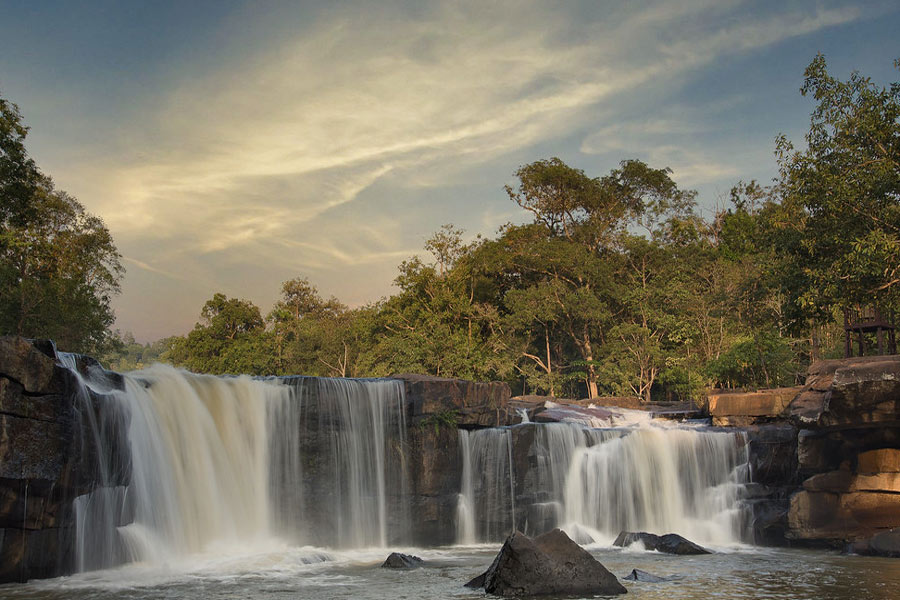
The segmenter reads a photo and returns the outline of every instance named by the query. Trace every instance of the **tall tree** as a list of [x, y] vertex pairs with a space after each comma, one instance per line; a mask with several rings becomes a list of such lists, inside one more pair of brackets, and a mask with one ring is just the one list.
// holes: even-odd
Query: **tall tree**
[[275, 373], [276, 366], [271, 351], [272, 343], [259, 309], [250, 301], [229, 297], [217, 292], [201, 309], [201, 320], [186, 337], [175, 339], [169, 350], [162, 358], [196, 372], [218, 374], [241, 374], [266, 375]]
[[110, 304], [112, 296], [119, 292], [119, 283], [124, 271], [111, 236], [101, 219], [88, 213], [76, 199], [55, 188], [51, 180], [40, 172], [25, 151], [24, 142], [27, 130], [15, 105], [0, 98], [0, 328], [2, 332], [34, 337], [53, 337], [62, 349], [83, 352], [100, 352], [109, 340], [113, 314]]
[[786, 282], [792, 290], [789, 309], [795, 328], [803, 327], [811, 319], [826, 321], [831, 318], [833, 308], [871, 302], [896, 306], [900, 292], [900, 83], [896, 82], [887, 87], [876, 86], [870, 79], [854, 71], [845, 82], [829, 74], [824, 56], [820, 54], [807, 67], [801, 94], [811, 96], [817, 101], [806, 137], [807, 149], [797, 150], [783, 135], [778, 139], [777, 152], [780, 170], [780, 191], [784, 198], [777, 219], [780, 230], [777, 249], [782, 256], [793, 258]]

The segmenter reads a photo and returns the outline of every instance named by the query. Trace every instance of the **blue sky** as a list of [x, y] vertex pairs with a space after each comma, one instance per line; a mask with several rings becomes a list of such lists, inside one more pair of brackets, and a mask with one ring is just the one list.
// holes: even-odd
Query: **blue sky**
[[33, 2], [0, 0], [0, 95], [18, 104], [31, 130], [27, 146], [42, 168], [110, 226], [128, 270], [115, 306], [118, 326], [145, 341], [190, 330], [204, 302], [216, 292], [251, 299], [265, 310], [275, 301], [282, 280], [306, 275], [324, 293], [356, 306], [389, 294], [399, 261], [421, 251], [424, 240], [444, 223], [455, 223], [470, 235], [493, 235], [501, 224], [526, 218], [502, 190], [520, 165], [552, 155], [599, 177], [627, 158], [641, 158], [656, 167], [668, 166], [681, 187], [699, 190], [700, 207], [709, 215], [738, 180], [769, 180], [775, 175], [774, 138], [780, 132], [801, 143], [813, 103], [799, 94], [804, 68], [818, 51], [825, 54], [832, 72], [844, 78], [855, 68], [882, 84], [898, 80], [891, 61], [899, 56], [900, 6], [895, 2], [684, 0], [677, 2], [151, 2]]

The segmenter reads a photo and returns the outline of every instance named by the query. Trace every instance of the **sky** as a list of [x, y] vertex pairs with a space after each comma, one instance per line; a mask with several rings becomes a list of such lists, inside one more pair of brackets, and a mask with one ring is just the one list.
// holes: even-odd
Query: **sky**
[[844, 79], [855, 69], [882, 85], [899, 80], [891, 62], [900, 56], [900, 4], [894, 2], [688, 0], [670, 1], [248, 2], [227, 1], [92, 2], [0, 0], [0, 96], [18, 104], [30, 131], [25, 145], [44, 172], [108, 225], [128, 269], [115, 302], [116, 327], [144, 342], [189, 331], [213, 293], [249, 299], [267, 311], [277, 299], [282, 281], [305, 276], [324, 294], [356, 307], [390, 295], [399, 262], [422, 251], [424, 242], [446, 222], [463, 229], [467, 238], [494, 236], [501, 225], [528, 219], [503, 191], [520, 165], [555, 156], [593, 177], [604, 175], [625, 159], [638, 158], [656, 168], [669, 167], [679, 187], [697, 190], [701, 213], [709, 217], [739, 180], [769, 183], [777, 172], [773, 142], [780, 132], [801, 146], [814, 101], [799, 94], [805, 68], [819, 51], [826, 56], [830, 72]]

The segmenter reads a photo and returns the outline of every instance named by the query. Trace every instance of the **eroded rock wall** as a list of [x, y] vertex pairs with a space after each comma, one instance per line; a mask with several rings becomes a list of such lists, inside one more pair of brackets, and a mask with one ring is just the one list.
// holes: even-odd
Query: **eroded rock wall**
[[782, 414], [799, 429], [797, 449], [799, 489], [791, 496], [788, 517], [787, 540], [838, 547], [866, 540], [877, 534], [900, 526], [900, 382], [900, 356], [881, 356], [817, 362], [811, 366], [805, 387]]

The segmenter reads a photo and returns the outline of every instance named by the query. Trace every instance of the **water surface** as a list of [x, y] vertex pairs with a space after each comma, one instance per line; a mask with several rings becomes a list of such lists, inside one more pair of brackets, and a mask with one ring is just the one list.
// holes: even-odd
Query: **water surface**
[[[483, 591], [466, 589], [462, 584], [488, 567], [499, 546], [495, 545], [403, 550], [425, 558], [427, 567], [411, 570], [391, 570], [378, 567], [389, 552], [383, 549], [347, 552], [307, 548], [271, 548], [235, 554], [235, 548], [223, 548], [220, 554], [199, 555], [175, 564], [148, 566], [137, 564], [56, 579], [0, 586], [0, 599], [131, 599], [138, 600], [191, 598], [220, 599], [356, 599], [485, 598]], [[900, 560], [840, 555], [832, 552], [742, 547], [704, 556], [674, 556], [648, 552], [593, 547], [592, 554], [621, 579], [636, 568], [658, 575], [679, 578], [662, 584], [623, 581], [632, 599], [765, 598], [779, 599], [892, 600], [900, 598]]]

